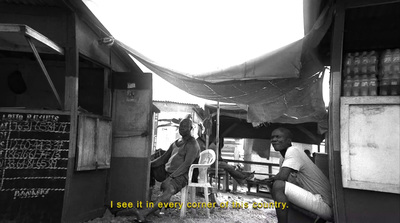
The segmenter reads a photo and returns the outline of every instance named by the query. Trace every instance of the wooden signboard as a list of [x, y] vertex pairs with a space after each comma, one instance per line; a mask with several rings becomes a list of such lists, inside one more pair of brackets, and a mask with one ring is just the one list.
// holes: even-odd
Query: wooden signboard
[[70, 120], [70, 116], [62, 113], [46, 114], [35, 112], [28, 113], [25, 111], [21, 112], [0, 112], [0, 220], [14, 220], [17, 222], [59, 222], [61, 218], [63, 200], [67, 169], [69, 144]]
[[341, 154], [343, 187], [363, 190], [367, 190], [398, 194], [400, 194], [400, 141], [399, 137], [400, 133], [400, 97], [396, 96], [366, 96], [362, 97], [341, 97], [341, 123], [340, 127], [341, 139]]

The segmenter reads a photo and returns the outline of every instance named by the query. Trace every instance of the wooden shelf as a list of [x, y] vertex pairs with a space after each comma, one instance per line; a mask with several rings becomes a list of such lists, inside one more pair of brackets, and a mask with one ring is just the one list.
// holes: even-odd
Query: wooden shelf
[[341, 102], [341, 106], [345, 106], [351, 104], [378, 104], [382, 105], [389, 104], [399, 104], [400, 102], [400, 96], [358, 96], [356, 97], [342, 97], [340, 98]]

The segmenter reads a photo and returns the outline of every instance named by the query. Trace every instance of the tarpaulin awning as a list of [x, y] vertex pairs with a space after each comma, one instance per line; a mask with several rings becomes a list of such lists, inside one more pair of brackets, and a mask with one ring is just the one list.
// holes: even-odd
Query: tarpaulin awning
[[303, 38], [279, 49], [248, 61], [242, 64], [233, 66], [223, 70], [200, 74], [188, 74], [164, 67], [146, 57], [130, 47], [117, 40], [115, 42], [132, 56], [156, 74], [182, 90], [198, 97], [210, 100], [245, 105], [247, 112], [247, 121], [254, 123], [274, 122], [279, 121], [287, 123], [320, 122], [326, 113], [325, 106], [322, 96], [322, 77], [321, 73], [324, 69], [315, 52], [316, 48], [328, 29], [332, 19], [332, 8], [327, 6], [322, 12], [309, 33]]
[[[295, 142], [318, 145], [324, 140], [325, 136], [324, 136], [327, 129], [327, 122], [313, 122], [291, 123], [286, 123], [281, 120], [275, 121], [277, 122], [264, 123], [255, 127], [246, 121], [247, 111], [239, 106], [232, 104], [219, 103], [219, 105], [213, 104], [205, 104], [205, 110], [207, 114], [215, 114], [219, 106], [219, 119], [220, 121], [219, 130], [221, 138], [237, 138], [260, 139], [265, 139], [269, 140], [273, 130], [279, 127], [284, 127], [290, 130], [293, 134], [293, 141]], [[213, 129], [211, 134], [213, 134], [215, 138], [216, 124], [216, 119], [213, 115]], [[327, 116], [325, 117], [320, 117], [321, 120], [327, 120]]]

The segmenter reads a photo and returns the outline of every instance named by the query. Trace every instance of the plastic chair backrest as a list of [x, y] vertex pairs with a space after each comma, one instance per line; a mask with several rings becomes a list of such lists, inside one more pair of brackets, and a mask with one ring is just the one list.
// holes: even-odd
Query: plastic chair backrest
[[[195, 187], [199, 187], [203, 188], [205, 196], [205, 203], [209, 205], [208, 188], [212, 186], [208, 183], [207, 170], [216, 160], [216, 155], [214, 151], [210, 149], [208, 149], [201, 152], [198, 164], [192, 164], [189, 170], [189, 181], [187, 186], [182, 189], [181, 203], [186, 204], [189, 188], [191, 191], [191, 201], [195, 203]], [[199, 174], [197, 182], [192, 182], [193, 169], [199, 168]], [[184, 218], [186, 210], [186, 205], [183, 205], [180, 216]], [[206, 207], [207, 216], [210, 217], [210, 210]]]
[[206, 149], [208, 150], [205, 150], [200, 153], [200, 157], [198, 163], [201, 164], [210, 164], [210, 165], [214, 163], [216, 158], [216, 155], [214, 151], [210, 149]]

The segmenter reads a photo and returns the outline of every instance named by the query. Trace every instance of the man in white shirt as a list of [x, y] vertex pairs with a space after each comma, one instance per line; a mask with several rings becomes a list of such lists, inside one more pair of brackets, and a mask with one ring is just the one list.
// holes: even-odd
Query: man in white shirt
[[[280, 152], [283, 158], [283, 161], [279, 173], [274, 177], [272, 179], [269, 185], [272, 189], [271, 192], [272, 196], [276, 202], [286, 203], [288, 202], [313, 213], [323, 219], [328, 220], [332, 220], [332, 204], [331, 191], [329, 181], [321, 171], [309, 158], [301, 149], [292, 147], [292, 134], [287, 128], [276, 128], [271, 135], [271, 143], [276, 151]], [[276, 208], [276, 211], [279, 223], [286, 223], [288, 220], [288, 208]]]

